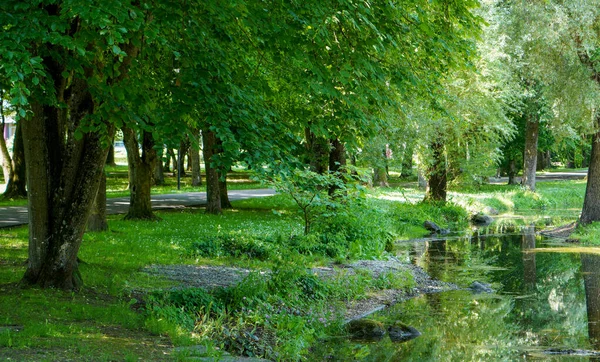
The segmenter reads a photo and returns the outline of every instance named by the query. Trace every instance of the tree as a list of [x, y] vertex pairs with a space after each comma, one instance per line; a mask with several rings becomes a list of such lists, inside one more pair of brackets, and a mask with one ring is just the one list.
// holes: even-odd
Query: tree
[[113, 2], [90, 8], [86, 2], [42, 2], [34, 4], [17, 1], [5, 1], [0, 19], [3, 29], [0, 38], [0, 73], [11, 81], [11, 103], [17, 107], [22, 126], [27, 174], [29, 221], [29, 256], [23, 284], [66, 289], [78, 289], [82, 284], [77, 263], [77, 255], [93, 201], [96, 195], [108, 149], [107, 145], [116, 127], [109, 119], [120, 119], [118, 97], [124, 95], [121, 85], [139, 49], [140, 28], [146, 16], [141, 9], [128, 2]]

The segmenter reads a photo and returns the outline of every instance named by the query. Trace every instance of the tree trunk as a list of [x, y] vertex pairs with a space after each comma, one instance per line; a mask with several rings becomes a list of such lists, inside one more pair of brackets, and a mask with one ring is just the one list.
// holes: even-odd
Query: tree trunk
[[[190, 155], [192, 178], [192, 186], [201, 186], [202, 184], [201, 172], [200, 159], [200, 151], [198, 145], [192, 144], [190, 148]], [[197, 138], [197, 136], [194, 137]]]
[[[592, 147], [589, 168], [588, 167], [587, 183], [583, 207], [579, 222], [579, 223], [584, 225], [596, 221], [600, 221], [600, 129], [592, 136]], [[600, 127], [600, 112], [596, 117], [596, 126]]]
[[527, 120], [526, 129], [526, 138], [523, 158], [524, 160], [522, 184], [525, 188], [535, 192], [536, 186], [536, 174], [537, 154], [537, 150], [539, 130], [539, 121], [532, 116]]
[[154, 141], [151, 133], [142, 130], [142, 148], [140, 156], [139, 145], [135, 131], [127, 127], [123, 127], [122, 129], [125, 146], [127, 154], [129, 169], [130, 195], [130, 203], [128, 212], [124, 219], [129, 220], [155, 220], [160, 219], [152, 212], [151, 195], [152, 178], [157, 158], [156, 150], [153, 148]]
[[207, 203], [206, 212], [210, 214], [219, 214], [222, 212], [221, 205], [219, 181], [219, 177], [217, 169], [212, 161], [213, 157], [216, 153], [217, 141], [215, 133], [206, 127], [202, 132], [203, 148], [203, 153], [206, 173]]
[[233, 207], [228, 197], [227, 182], [227, 178], [226, 180], [227, 175], [226, 172], [221, 173], [220, 171], [219, 174], [219, 188], [221, 207], [223, 209], [229, 209], [233, 208]]
[[318, 137], [307, 127], [305, 130], [305, 136], [307, 144], [308, 158], [311, 171], [315, 172], [319, 174], [323, 174], [327, 172], [329, 163], [329, 144], [328, 140], [324, 138]]
[[107, 201], [106, 196], [106, 174], [103, 172], [101, 176], [100, 183], [92, 208], [87, 224], [87, 231], [94, 232], [99, 232], [108, 230], [108, 226], [106, 208]]
[[387, 177], [387, 173], [384, 167], [375, 167], [373, 170], [374, 174], [374, 178], [373, 179], [374, 185], [377, 185], [383, 187], [389, 187], [388, 179]]
[[153, 177], [153, 184], [159, 186], [164, 185], [165, 183], [162, 158], [162, 152], [165, 152], [162, 149], [160, 155], [157, 151], [157, 162], [155, 162], [154, 172]]
[[[345, 167], [347, 163], [346, 156], [346, 150], [344, 145], [339, 139], [335, 139], [331, 141], [331, 145], [329, 157], [329, 171], [335, 173], [339, 173], [338, 176], [343, 183], [344, 180], [344, 176], [342, 173], [346, 172]], [[331, 185], [328, 191], [329, 195], [332, 196], [339, 190], [339, 187], [335, 185]]]
[[429, 175], [427, 184], [425, 200], [428, 201], [446, 201], [447, 193], [447, 169], [444, 154], [444, 146], [440, 141], [435, 141], [431, 146], [433, 153], [433, 163], [430, 168], [428, 173]]
[[182, 140], [181, 142], [180, 140], [180, 147], [178, 151], [178, 164], [177, 169], [180, 170], [180, 176], [182, 177], [186, 176], [185, 157], [188, 153], [188, 148], [189, 146], [187, 141], [186, 140]]
[[[74, 131], [80, 120], [88, 114], [93, 113], [94, 103], [85, 82], [75, 78], [70, 86], [70, 97], [64, 98], [65, 83], [61, 73], [64, 68], [58, 63], [45, 59], [55, 83], [58, 101], [67, 102], [68, 109], [43, 105], [32, 102], [31, 107], [34, 117], [23, 121], [23, 134], [27, 174], [29, 225], [29, 243], [28, 264], [22, 283], [26, 285], [37, 285], [43, 288], [52, 287], [71, 290], [82, 287], [82, 280], [78, 268], [77, 256], [93, 201], [97, 192], [108, 149], [102, 147], [102, 135], [95, 133], [86, 133], [81, 137], [75, 137]], [[111, 138], [114, 133], [114, 128], [107, 123], [106, 127]]]
[[4, 107], [4, 91], [0, 88], [0, 158], [2, 162], [2, 167], [4, 182], [7, 183], [9, 179], [12, 172], [12, 160], [4, 137], [6, 124], [5, 122]]
[[108, 151], [108, 153], [106, 163], [107, 166], [112, 166], [112, 167], [116, 166], [115, 157], [115, 153], [114, 140], [110, 145]]
[[508, 185], [515, 185], [517, 184], [516, 179], [517, 172], [516, 167], [516, 163], [514, 159], [511, 159], [509, 163], [508, 172]]
[[13, 153], [11, 161], [11, 171], [3, 197], [5, 199], [15, 199], [27, 197], [27, 186], [25, 154], [22, 127], [22, 121], [18, 121], [16, 128], [16, 131], [14, 136], [13, 149]]

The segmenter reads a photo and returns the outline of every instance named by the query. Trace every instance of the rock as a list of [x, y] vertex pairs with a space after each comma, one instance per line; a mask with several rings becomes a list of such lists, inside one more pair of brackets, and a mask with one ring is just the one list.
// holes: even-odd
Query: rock
[[493, 222], [493, 218], [487, 215], [481, 213], [477, 213], [471, 217], [471, 222], [476, 225], [483, 226], [489, 225]]
[[499, 213], [499, 211], [492, 207], [488, 206], [486, 207], [485, 207], [483, 211], [485, 214], [494, 215], [498, 215]]
[[432, 232], [433, 233], [440, 233], [442, 229], [436, 224], [433, 222], [428, 220], [426, 221], [425, 221], [423, 225], [425, 229]]
[[418, 330], [411, 326], [409, 326], [399, 321], [397, 321], [388, 328], [388, 332], [390, 339], [394, 342], [402, 342], [410, 340], [415, 338], [421, 335], [421, 334]]
[[475, 281], [470, 285], [469, 289], [474, 293], [492, 293], [495, 291], [491, 288], [491, 284]]
[[386, 332], [383, 323], [370, 319], [357, 319], [349, 322], [346, 326], [347, 331], [351, 334], [353, 338], [372, 339], [380, 339], [384, 336]]

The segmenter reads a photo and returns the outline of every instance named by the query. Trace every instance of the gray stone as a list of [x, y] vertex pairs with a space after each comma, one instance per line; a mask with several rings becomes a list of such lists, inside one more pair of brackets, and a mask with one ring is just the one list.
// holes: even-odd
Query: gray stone
[[476, 225], [485, 226], [490, 224], [493, 222], [493, 218], [487, 215], [480, 213], [476, 214], [471, 217], [471, 222]]
[[357, 319], [349, 322], [346, 326], [347, 331], [351, 334], [353, 338], [370, 339], [381, 339], [385, 335], [386, 331], [383, 324], [381, 322], [370, 319]]
[[388, 328], [388, 332], [390, 339], [394, 342], [404, 342], [416, 338], [422, 334], [415, 328], [411, 326], [405, 324], [400, 321], [396, 321], [395, 323]]
[[435, 223], [431, 221], [428, 220], [424, 222], [423, 227], [427, 230], [432, 232], [433, 233], [440, 233], [442, 229]]
[[468, 289], [475, 293], [493, 293], [494, 291], [491, 286], [491, 284], [474, 281], [470, 286]]

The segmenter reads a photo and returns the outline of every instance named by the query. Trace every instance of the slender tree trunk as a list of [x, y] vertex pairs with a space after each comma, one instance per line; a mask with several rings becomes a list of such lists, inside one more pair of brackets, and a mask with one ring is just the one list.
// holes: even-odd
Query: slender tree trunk
[[227, 182], [227, 174], [228, 173], [224, 172], [223, 173], [219, 172], [219, 188], [221, 207], [223, 209], [229, 209], [233, 208], [233, 207], [228, 197]]
[[[339, 172], [339, 177], [343, 183], [344, 177], [342, 173], [346, 172], [345, 167], [347, 163], [346, 157], [347, 159], [346, 150], [344, 145], [339, 139], [335, 139], [331, 141], [331, 145], [329, 157], [329, 171], [334, 173]], [[335, 185], [331, 185], [328, 191], [329, 195], [333, 196], [339, 188]]]
[[4, 110], [3, 97], [4, 99], [4, 91], [0, 88], [0, 156], [2, 163], [2, 168], [4, 180], [5, 183], [8, 183], [8, 181], [12, 172], [12, 160], [4, 136], [6, 124]]
[[180, 172], [181, 177], [182, 177], [186, 176], [185, 157], [188, 153], [189, 144], [188, 144], [187, 140], [184, 140], [180, 141], [180, 147], [178, 151], [178, 162], [179, 162], [178, 166], [178, 170], [182, 170]]
[[324, 138], [318, 137], [307, 127], [305, 130], [305, 136], [307, 143], [308, 157], [311, 171], [315, 172], [319, 174], [323, 174], [327, 172], [329, 163], [329, 144], [328, 140]]
[[192, 177], [192, 186], [201, 186], [202, 184], [201, 172], [200, 159], [200, 151], [198, 142], [198, 131], [194, 131], [194, 140], [190, 147], [190, 157]]
[[16, 131], [14, 136], [13, 149], [13, 154], [11, 160], [11, 171], [3, 197], [5, 199], [15, 199], [27, 197], [27, 191], [26, 181], [27, 183], [26, 172], [25, 155], [22, 126], [22, 122], [18, 121], [16, 128]]
[[207, 198], [207, 203], [206, 212], [210, 214], [219, 214], [222, 212], [221, 207], [221, 202], [218, 170], [212, 162], [212, 158], [216, 154], [217, 142], [216, 136], [214, 132], [207, 128], [202, 130], [203, 152], [206, 174]]
[[536, 188], [536, 178], [537, 150], [539, 130], [539, 121], [530, 116], [526, 125], [526, 136], [524, 152], [524, 158], [522, 185], [526, 188], [534, 192]]
[[155, 163], [154, 171], [153, 176], [153, 184], [159, 186], [164, 185], [165, 183], [164, 173], [163, 169], [162, 154], [165, 151], [161, 149], [159, 154], [157, 151], [157, 160]]
[[447, 169], [444, 154], [444, 146], [440, 141], [435, 141], [431, 146], [433, 153], [433, 162], [428, 173], [429, 175], [427, 184], [425, 200], [428, 201], [446, 201], [447, 193]]
[[135, 130], [123, 126], [122, 131], [127, 154], [129, 169], [130, 195], [130, 203], [128, 212], [124, 219], [129, 220], [155, 220], [160, 219], [152, 212], [151, 195], [152, 178], [157, 158], [156, 151], [153, 147], [155, 143], [150, 132], [142, 131], [142, 151], [141, 156]]
[[109, 147], [108, 154], [106, 162], [107, 167], [108, 166], [112, 166], [112, 167], [116, 166], [115, 158], [115, 154], [114, 139], [111, 143]]
[[106, 209], [107, 200], [106, 195], [106, 174], [103, 172], [101, 176], [100, 183], [92, 208], [87, 224], [87, 231], [94, 232], [99, 232], [108, 230], [107, 214]]
[[516, 167], [516, 163], [514, 159], [511, 159], [509, 163], [508, 172], [508, 185], [515, 185], [517, 184], [516, 179], [517, 172]]
[[[587, 184], [582, 212], [580, 218], [579, 223], [584, 225], [595, 221], [600, 221], [600, 129], [592, 136], [592, 146], [591, 155], [587, 178]], [[596, 117], [596, 124], [598, 128], [600, 125], [600, 112]]]

